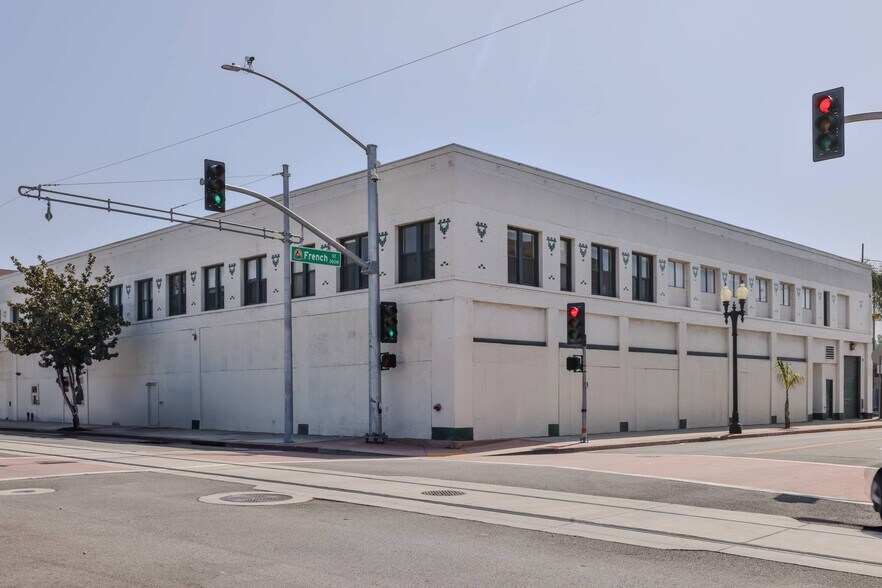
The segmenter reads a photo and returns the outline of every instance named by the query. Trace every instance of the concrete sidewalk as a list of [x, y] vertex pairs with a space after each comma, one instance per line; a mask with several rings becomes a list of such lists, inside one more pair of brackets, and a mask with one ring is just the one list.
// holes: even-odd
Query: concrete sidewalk
[[840, 431], [872, 429], [882, 429], [882, 421], [874, 419], [838, 422], [828, 421], [796, 424], [786, 431], [782, 425], [748, 426], [741, 435], [729, 435], [727, 427], [668, 431], [617, 433], [590, 435], [588, 443], [579, 443], [579, 436], [525, 438], [491, 441], [458, 442], [402, 439], [391, 439], [383, 444], [367, 443], [360, 437], [310, 436], [295, 436], [293, 443], [285, 444], [280, 434], [122, 426], [87, 425], [83, 431], [72, 432], [68, 423], [13, 421], [0, 421], [0, 431], [51, 434], [70, 437], [114, 437], [156, 443], [182, 444], [245, 449], [388, 457], [435, 457], [476, 454], [487, 455], [510, 455], [534, 453], [566, 453], [734, 439]]

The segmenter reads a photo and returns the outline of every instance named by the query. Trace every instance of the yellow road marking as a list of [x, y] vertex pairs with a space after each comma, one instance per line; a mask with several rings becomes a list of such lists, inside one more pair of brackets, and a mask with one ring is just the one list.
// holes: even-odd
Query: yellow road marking
[[791, 447], [758, 451], [749, 453], [748, 455], [757, 455], [778, 453], [820, 447], [856, 443], [867, 443], [871, 442], [878, 443], [882, 440], [882, 438], [874, 438], [872, 439], [852, 440], [835, 442], [821, 443]]

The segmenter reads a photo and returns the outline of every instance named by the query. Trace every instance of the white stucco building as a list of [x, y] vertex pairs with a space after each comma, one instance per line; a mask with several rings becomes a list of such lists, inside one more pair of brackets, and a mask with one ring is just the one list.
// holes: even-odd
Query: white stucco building
[[[389, 436], [462, 440], [579, 433], [581, 375], [565, 371], [565, 309], [568, 302], [585, 302], [588, 311], [589, 433], [724, 426], [731, 412], [731, 336], [720, 312], [719, 289], [741, 279], [750, 288], [747, 317], [739, 329], [739, 391], [742, 424], [783, 421], [784, 395], [771, 369], [775, 358], [786, 358], [807, 380], [791, 394], [791, 419], [856, 418], [870, 412], [870, 269], [857, 262], [452, 144], [382, 166], [380, 186], [381, 299], [399, 303], [399, 342], [382, 348], [397, 354], [398, 367], [382, 373], [384, 430]], [[282, 278], [286, 265], [279, 242], [187, 226], [174, 226], [95, 249], [99, 264], [112, 266], [124, 315], [132, 323], [121, 336], [120, 357], [89, 367], [81, 422], [279, 432], [283, 431]], [[356, 270], [297, 266], [294, 301], [294, 420], [299, 433], [357, 435], [367, 432], [367, 290]], [[360, 172], [293, 192], [293, 209], [358, 251], [366, 241], [365, 176]], [[51, 372], [0, 347], [0, 419], [68, 419]], [[251, 225], [280, 228], [280, 213], [257, 202], [225, 213], [226, 219]], [[0, 300], [12, 300], [19, 274], [0, 276]], [[84, 263], [85, 252], [52, 263]], [[323, 242], [306, 232], [302, 244], [320, 246]], [[32, 404], [34, 386], [41, 392], [38, 404]]]

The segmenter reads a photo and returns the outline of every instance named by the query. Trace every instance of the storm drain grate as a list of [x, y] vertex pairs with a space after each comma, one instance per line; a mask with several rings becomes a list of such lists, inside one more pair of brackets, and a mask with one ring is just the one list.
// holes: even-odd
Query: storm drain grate
[[221, 501], [235, 503], [245, 503], [249, 504], [256, 503], [268, 503], [284, 501], [292, 499], [292, 496], [285, 494], [259, 492], [261, 493], [244, 493], [227, 495], [220, 498]]
[[422, 495], [433, 496], [460, 496], [465, 495], [465, 492], [454, 490], [428, 490], [421, 493]]

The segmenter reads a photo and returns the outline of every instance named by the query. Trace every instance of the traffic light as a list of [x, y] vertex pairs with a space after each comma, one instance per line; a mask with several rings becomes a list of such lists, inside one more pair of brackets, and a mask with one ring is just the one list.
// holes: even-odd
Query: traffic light
[[204, 202], [205, 210], [215, 212], [225, 212], [225, 163], [206, 159], [204, 162], [204, 174], [203, 178], [204, 190]]
[[567, 344], [585, 345], [586, 341], [585, 318], [585, 303], [569, 303], [567, 306]]
[[579, 372], [585, 371], [583, 369], [582, 360], [581, 356], [575, 355], [566, 358], [566, 368], [568, 371]]
[[812, 98], [813, 161], [816, 162], [844, 156], [844, 125], [845, 121], [844, 104], [844, 86], [827, 91], [815, 93]]
[[388, 370], [397, 367], [397, 358], [395, 354], [385, 352], [381, 353], [380, 360], [380, 367], [381, 371]]
[[398, 314], [396, 302], [380, 302], [380, 343], [397, 343], [398, 333]]

